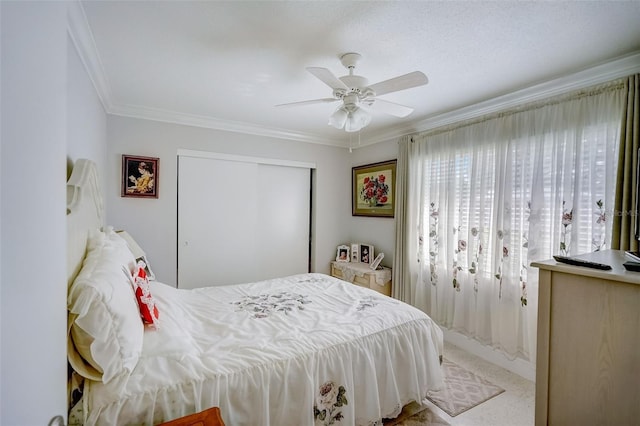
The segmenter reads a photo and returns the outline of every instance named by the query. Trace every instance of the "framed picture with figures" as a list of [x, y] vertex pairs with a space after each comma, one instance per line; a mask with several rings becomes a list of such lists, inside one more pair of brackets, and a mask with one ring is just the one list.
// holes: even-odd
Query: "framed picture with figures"
[[350, 262], [350, 256], [349, 252], [350, 250], [349, 246], [345, 245], [341, 245], [337, 247], [337, 251], [336, 260], [338, 262]]
[[122, 182], [121, 197], [150, 198], [158, 198], [159, 158], [126, 155], [122, 155]]
[[359, 262], [368, 264], [372, 264], [374, 260], [374, 247], [373, 245], [365, 244], [360, 244], [358, 245], [359, 253]]

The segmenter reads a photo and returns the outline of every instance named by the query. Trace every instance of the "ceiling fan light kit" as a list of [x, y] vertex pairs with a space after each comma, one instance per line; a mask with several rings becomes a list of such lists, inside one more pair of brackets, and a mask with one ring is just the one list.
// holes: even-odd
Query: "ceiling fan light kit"
[[359, 106], [360, 101], [357, 95], [353, 94], [349, 94], [343, 97], [343, 105], [334, 111], [329, 120], [329, 125], [330, 125], [338, 129], [344, 128], [346, 132], [356, 132], [367, 126], [371, 121], [371, 116], [369, 113]]
[[293, 106], [342, 101], [342, 105], [336, 109], [330, 117], [328, 124], [338, 129], [343, 129], [348, 132], [356, 132], [367, 126], [371, 122], [372, 116], [363, 105], [374, 110], [402, 118], [407, 116], [414, 110], [409, 107], [384, 100], [376, 97], [381, 95], [427, 84], [428, 80], [424, 73], [417, 71], [369, 85], [367, 78], [354, 74], [354, 70], [362, 56], [357, 53], [346, 53], [340, 57], [341, 63], [348, 69], [349, 74], [338, 78], [329, 69], [317, 67], [307, 67], [306, 70], [332, 89], [333, 98], [325, 98], [278, 105], [279, 106]]
[[339, 107], [330, 117], [328, 124], [338, 129], [344, 128], [345, 131], [350, 132], [356, 132], [367, 126], [371, 121], [371, 115], [363, 109], [355, 105], [352, 104]]
[[356, 132], [367, 126], [371, 121], [371, 115], [359, 108], [354, 111], [355, 112], [350, 113], [349, 118], [345, 124], [344, 131], [351, 132]]
[[328, 124], [338, 129], [344, 128], [346, 122], [348, 118], [348, 113], [344, 107], [340, 107], [330, 116]]

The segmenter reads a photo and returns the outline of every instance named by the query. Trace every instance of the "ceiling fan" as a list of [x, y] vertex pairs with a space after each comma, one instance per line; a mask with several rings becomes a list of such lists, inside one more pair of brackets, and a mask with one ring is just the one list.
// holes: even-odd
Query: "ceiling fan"
[[413, 108], [381, 99], [378, 96], [427, 84], [429, 80], [423, 72], [416, 71], [370, 85], [367, 78], [354, 74], [354, 70], [361, 57], [359, 53], [345, 53], [340, 58], [341, 63], [348, 69], [349, 74], [338, 78], [328, 68], [314, 67], [307, 67], [306, 70], [327, 85], [333, 90], [333, 97], [275, 105], [279, 107], [288, 106], [295, 106], [342, 101], [342, 105], [336, 109], [329, 119], [329, 125], [339, 129], [343, 128], [348, 132], [358, 131], [370, 123], [372, 117], [368, 110], [373, 110], [399, 117], [405, 117], [413, 112]]

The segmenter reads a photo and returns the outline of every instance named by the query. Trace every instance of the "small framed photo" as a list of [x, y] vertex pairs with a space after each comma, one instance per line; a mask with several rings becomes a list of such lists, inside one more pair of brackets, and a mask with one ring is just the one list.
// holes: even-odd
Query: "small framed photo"
[[121, 197], [154, 198], [158, 198], [159, 158], [122, 155], [122, 182]]
[[373, 263], [374, 259], [374, 247], [373, 245], [363, 244], [359, 244], [359, 262], [369, 264]]
[[345, 245], [341, 245], [337, 247], [337, 251], [336, 260], [338, 262], [349, 262], [350, 260], [350, 256], [349, 252], [350, 250], [349, 246]]
[[384, 252], [383, 254], [382, 252], [378, 254], [370, 266], [371, 269], [376, 270], [379, 266], [384, 257]]
[[352, 168], [352, 216], [388, 217], [393, 218], [395, 206], [395, 186], [397, 159], [388, 161], [359, 166]]
[[359, 248], [358, 250], [359, 245], [354, 243], [352, 243], [351, 246], [351, 262], [359, 262]]

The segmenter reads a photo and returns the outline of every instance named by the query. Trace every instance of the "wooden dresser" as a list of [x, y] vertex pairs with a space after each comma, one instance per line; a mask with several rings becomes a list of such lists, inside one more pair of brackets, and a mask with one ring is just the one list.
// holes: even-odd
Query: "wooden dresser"
[[381, 267], [375, 270], [370, 269], [369, 264], [354, 262], [343, 262], [331, 261], [331, 275], [333, 276], [360, 286], [369, 288], [388, 296], [391, 296], [392, 279], [391, 268]]
[[587, 260], [611, 265], [613, 270], [605, 271], [562, 264], [553, 260], [531, 263], [539, 269], [539, 295], [537, 344], [535, 425], [631, 425], [640, 423], [640, 272], [626, 271], [622, 265], [627, 259], [622, 251], [606, 250], [577, 257]]

